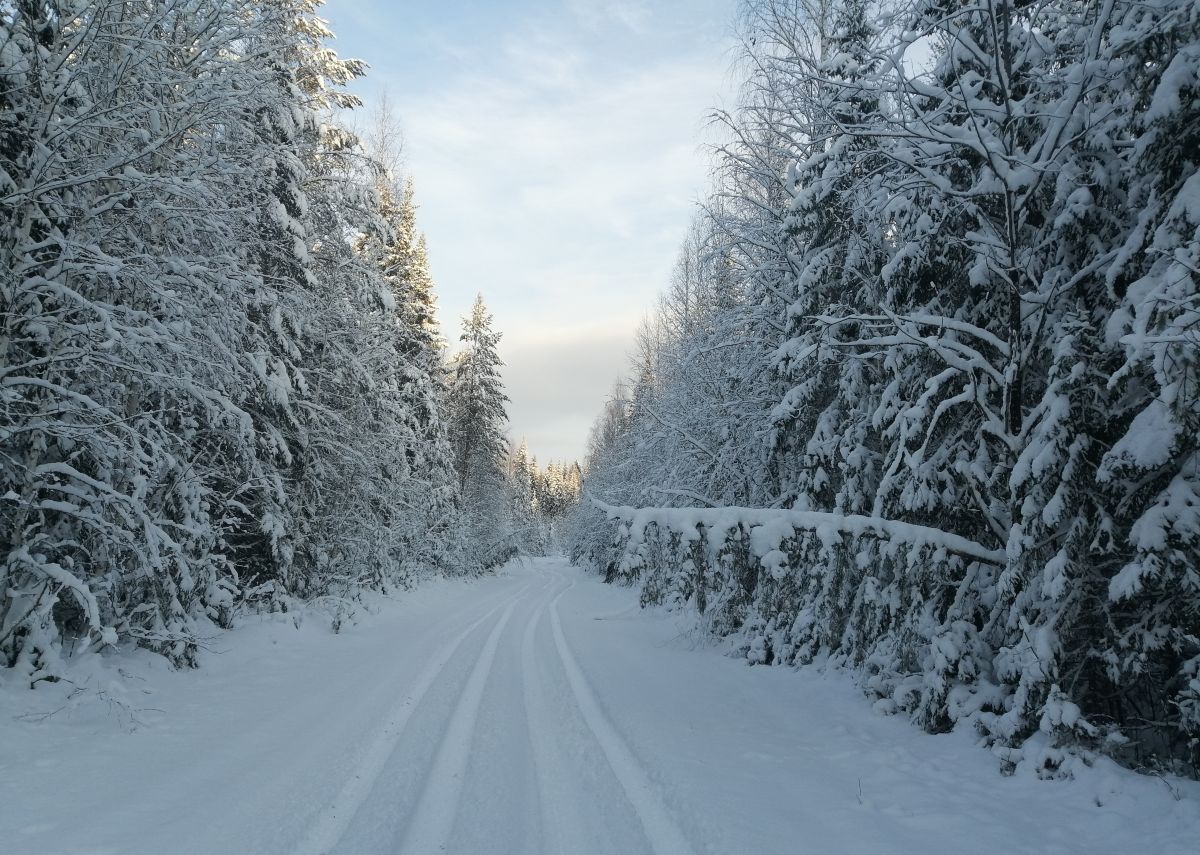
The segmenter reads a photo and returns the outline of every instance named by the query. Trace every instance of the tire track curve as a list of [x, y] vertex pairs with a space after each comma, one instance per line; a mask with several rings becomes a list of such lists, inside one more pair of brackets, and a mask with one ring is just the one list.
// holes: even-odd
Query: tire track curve
[[521, 664], [523, 696], [527, 721], [528, 736], [532, 753], [540, 814], [540, 826], [543, 852], [569, 852], [585, 838], [579, 828], [573, 828], [564, 818], [566, 811], [558, 809], [563, 795], [551, 784], [554, 774], [562, 775], [561, 765], [544, 741], [555, 725], [547, 711], [546, 689], [538, 676], [535, 642], [535, 634], [547, 611], [552, 594], [533, 610], [524, 628], [521, 641]]
[[574, 586], [573, 582], [555, 597], [549, 605], [552, 632], [557, 651], [583, 719], [597, 741], [641, 824], [647, 840], [656, 855], [696, 855], [694, 850], [671, 815], [657, 789], [636, 757], [601, 708], [592, 689], [565, 640], [557, 603]]
[[487, 680], [491, 672], [501, 634], [509, 621], [517, 601], [527, 589], [523, 589], [508, 605], [503, 615], [493, 628], [468, 678], [437, 749], [423, 789], [399, 851], [413, 855], [429, 855], [446, 851], [454, 825], [469, 759], [472, 739]]
[[507, 606], [509, 612], [531, 585], [526, 585], [519, 591], [487, 611], [434, 653], [405, 694], [404, 700], [394, 707], [390, 718], [377, 732], [361, 756], [358, 768], [330, 803], [310, 826], [293, 851], [297, 855], [324, 855], [334, 850], [344, 836], [361, 806], [366, 802], [419, 705], [466, 640], [478, 627]]

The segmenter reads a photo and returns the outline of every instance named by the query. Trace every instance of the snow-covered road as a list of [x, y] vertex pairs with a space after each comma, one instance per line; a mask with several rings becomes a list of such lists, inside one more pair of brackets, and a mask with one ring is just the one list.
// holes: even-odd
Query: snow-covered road
[[[412, 593], [337, 637], [318, 627], [264, 622], [219, 638], [200, 672], [173, 673], [147, 655], [126, 662], [122, 705], [108, 705], [94, 694], [44, 721], [13, 716], [46, 707], [45, 693], [3, 691], [0, 721], [0, 851], [9, 855], [68, 853], [206, 853], [343, 853], [349, 855], [460, 853], [735, 855], [870, 853], [1192, 853], [1200, 836], [1200, 787], [1145, 778], [1102, 764], [1073, 782], [1042, 782], [1021, 774], [1006, 779], [967, 733], [928, 737], [901, 719], [877, 716], [845, 675], [750, 667], [698, 646], [671, 616], [639, 611], [633, 591], [605, 586], [555, 558], [513, 564], [498, 576], [472, 583], [438, 583]], [[128, 727], [127, 709], [137, 707], [138, 727]], [[148, 695], [129, 694], [130, 685], [148, 685]]]

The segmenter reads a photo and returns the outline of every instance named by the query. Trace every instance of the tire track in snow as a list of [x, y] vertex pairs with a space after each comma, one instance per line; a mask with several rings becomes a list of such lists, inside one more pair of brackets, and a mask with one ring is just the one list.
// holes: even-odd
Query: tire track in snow
[[510, 614], [515, 604], [531, 586], [526, 585], [514, 595], [492, 608], [434, 653], [384, 726], [379, 729], [362, 756], [358, 770], [348, 780], [328, 807], [322, 811], [293, 850], [294, 855], [325, 855], [336, 848], [362, 805], [368, 798], [404, 732], [415, 710], [467, 638], [481, 625], [506, 606]]
[[561, 774], [560, 765], [544, 741], [555, 725], [547, 711], [546, 691], [538, 676], [535, 649], [535, 633], [547, 610], [549, 603], [547, 598], [534, 610], [526, 624], [522, 637], [521, 660], [523, 691], [529, 738], [534, 761], [534, 771], [537, 784], [542, 840], [542, 851], [554, 853], [573, 851], [571, 846], [577, 846], [586, 838], [580, 828], [569, 828], [564, 820], [565, 810], [556, 809], [561, 802], [561, 793], [551, 784], [552, 770]]
[[423, 855], [445, 852], [453, 829], [468, 763], [472, 739], [488, 676], [491, 672], [500, 637], [511, 616], [517, 601], [527, 589], [523, 589], [508, 606], [488, 638], [468, 678], [438, 747], [424, 787], [409, 825], [399, 852]]
[[596, 739], [641, 823], [646, 837], [656, 855], [695, 855], [694, 851], [663, 802], [662, 797], [633, 753], [601, 708], [591, 687], [570, 650], [562, 630], [557, 602], [576, 584], [572, 583], [552, 600], [549, 608], [555, 645], [579, 709], [588, 727]]

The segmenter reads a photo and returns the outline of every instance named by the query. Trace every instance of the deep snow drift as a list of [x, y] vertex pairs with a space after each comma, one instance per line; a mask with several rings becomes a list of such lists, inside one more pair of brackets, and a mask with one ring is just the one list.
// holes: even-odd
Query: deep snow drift
[[32, 692], [9, 685], [0, 690], [0, 848], [6, 855], [216, 853], [605, 853], [675, 855], [833, 853], [1192, 853], [1200, 836], [1200, 784], [1138, 776], [1104, 761], [1069, 781], [1041, 782], [1025, 769], [1006, 779], [968, 733], [926, 736], [900, 718], [876, 715], [846, 674], [751, 667], [706, 648], [673, 616], [639, 610], [633, 591], [605, 586], [555, 558], [512, 564], [496, 577], [473, 583], [438, 583], [404, 596], [336, 637], [314, 620], [295, 630], [290, 620], [256, 623], [215, 639], [198, 672], [173, 672], [147, 653], [109, 657], [72, 701], [65, 683]]

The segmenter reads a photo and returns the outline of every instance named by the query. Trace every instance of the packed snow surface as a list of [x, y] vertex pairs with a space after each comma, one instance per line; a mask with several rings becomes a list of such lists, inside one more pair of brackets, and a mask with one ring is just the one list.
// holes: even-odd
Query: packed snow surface
[[174, 672], [148, 653], [82, 659], [75, 697], [65, 683], [31, 692], [9, 684], [0, 690], [0, 850], [6, 855], [315, 853], [526, 853], [716, 855], [787, 853], [1039, 853], [1195, 853], [1200, 834], [1200, 785], [1138, 775], [1102, 761], [1068, 781], [1038, 781], [1030, 769], [1005, 778], [968, 732], [929, 737], [901, 718], [877, 715], [846, 674], [750, 666], [707, 646], [678, 616], [639, 610], [634, 591], [606, 586], [556, 558], [513, 563], [492, 579], [429, 585], [381, 607], [337, 636], [319, 622], [262, 621], [213, 639], [199, 671]]

